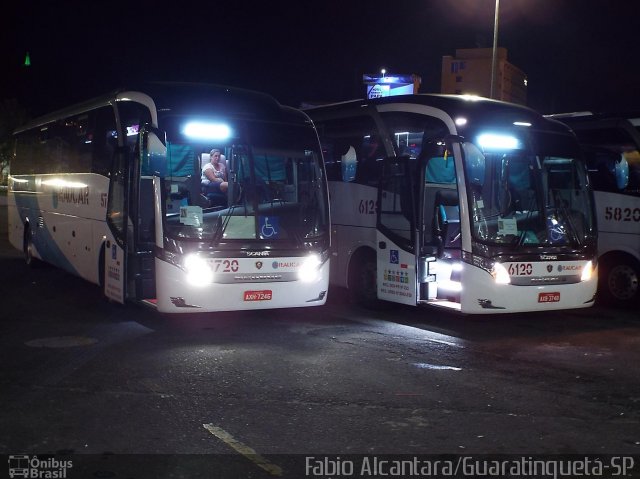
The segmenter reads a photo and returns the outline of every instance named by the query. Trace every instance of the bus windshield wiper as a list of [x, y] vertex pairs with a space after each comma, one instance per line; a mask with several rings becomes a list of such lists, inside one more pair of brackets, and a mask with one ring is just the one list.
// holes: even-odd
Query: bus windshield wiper
[[568, 211], [557, 189], [552, 189], [553, 196], [555, 204], [555, 209], [561, 213], [562, 217], [566, 222], [569, 230], [571, 231], [570, 235], [571, 239], [575, 241], [579, 247], [582, 245], [578, 232], [576, 230], [572, 220]]
[[220, 226], [215, 232], [212, 239], [212, 243], [218, 243], [222, 237], [228, 225], [235, 209], [238, 206], [234, 204], [227, 208], [227, 213], [221, 219]]

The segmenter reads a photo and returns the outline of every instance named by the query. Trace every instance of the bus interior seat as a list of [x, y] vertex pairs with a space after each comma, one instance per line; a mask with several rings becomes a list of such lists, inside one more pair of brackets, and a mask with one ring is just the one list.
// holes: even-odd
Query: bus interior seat
[[438, 242], [438, 246], [442, 248], [449, 247], [458, 247], [460, 243], [460, 223], [458, 193], [456, 189], [437, 189], [435, 196], [433, 223], [433, 231], [434, 239]]
[[201, 172], [202, 170], [206, 164], [210, 162], [210, 154], [208, 153], [202, 153], [201, 156], [201, 163], [200, 161], [201, 167]]

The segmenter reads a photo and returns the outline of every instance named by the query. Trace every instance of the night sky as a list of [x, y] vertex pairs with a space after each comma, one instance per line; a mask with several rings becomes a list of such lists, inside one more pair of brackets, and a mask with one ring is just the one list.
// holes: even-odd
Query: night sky
[[[423, 78], [421, 93], [439, 92], [442, 55], [454, 55], [457, 48], [492, 47], [495, 0], [431, 0], [357, 1], [353, 0], [297, 1], [185, 1], [176, 2], [22, 1], [3, 6], [0, 36], [1, 68], [0, 99], [15, 98], [34, 116], [144, 79], [192, 81], [227, 84], [269, 92], [283, 103], [297, 107], [302, 102], [336, 101], [365, 96], [362, 75], [386, 69], [391, 74], [418, 74]], [[528, 75], [528, 105], [544, 113], [583, 110], [640, 110], [640, 12], [636, 0], [500, 0], [499, 46], [508, 49], [508, 60]], [[22, 66], [26, 52], [30, 55], [31, 67]]]

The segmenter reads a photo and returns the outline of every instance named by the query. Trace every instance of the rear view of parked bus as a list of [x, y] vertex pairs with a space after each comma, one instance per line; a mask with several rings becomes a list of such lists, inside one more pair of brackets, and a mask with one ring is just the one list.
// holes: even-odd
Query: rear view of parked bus
[[598, 225], [599, 276], [598, 299], [611, 305], [632, 306], [640, 301], [639, 279], [640, 275], [640, 113], [625, 115], [573, 113], [567, 114], [549, 115], [567, 124], [572, 128], [585, 150], [595, 199]]
[[[141, 89], [120, 91], [38, 119], [16, 131], [16, 154], [11, 166], [9, 197], [9, 233], [11, 244], [23, 251], [28, 264], [45, 261], [102, 286], [105, 295], [116, 302], [138, 301], [168, 313], [183, 313], [312, 306], [325, 304], [328, 285], [330, 232], [327, 187], [317, 134], [309, 118], [302, 112], [280, 105], [275, 99], [261, 93], [209, 85], [179, 84], [150, 84]], [[214, 189], [202, 184], [201, 171], [214, 148], [227, 158], [225, 183]]]
[[596, 288], [596, 225], [585, 163], [575, 136], [565, 126], [524, 107], [475, 97], [436, 95], [407, 95], [327, 105], [306, 109], [318, 128], [326, 164], [332, 209], [332, 283], [347, 288], [355, 300], [366, 305], [382, 300], [413, 305], [432, 305], [470, 314], [506, 313], [589, 307], [593, 304]]

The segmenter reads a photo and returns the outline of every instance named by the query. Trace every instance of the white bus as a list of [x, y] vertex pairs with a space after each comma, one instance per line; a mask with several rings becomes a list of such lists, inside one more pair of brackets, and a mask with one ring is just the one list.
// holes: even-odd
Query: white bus
[[596, 204], [598, 228], [599, 274], [598, 298], [607, 303], [625, 306], [637, 304], [640, 299], [639, 279], [640, 275], [640, 112], [628, 115], [596, 114], [583, 112], [566, 114], [548, 115], [562, 121], [572, 128], [585, 150]]
[[370, 305], [382, 300], [413, 305], [435, 305], [466, 313], [505, 313], [588, 307], [593, 305], [596, 287], [597, 232], [586, 168], [577, 140], [567, 127], [524, 107], [476, 97], [445, 95], [409, 95], [347, 102], [305, 109], [318, 128], [327, 170], [332, 211], [332, 284], [348, 288], [356, 301]]
[[[15, 155], [11, 164], [8, 198], [9, 238], [12, 245], [23, 251], [28, 264], [43, 260], [101, 286], [108, 298], [121, 303], [131, 300], [151, 305], [161, 312], [178, 313], [313, 306], [325, 304], [328, 286], [330, 232], [327, 185], [317, 133], [307, 115], [260, 93], [209, 84], [147, 84], [144, 89], [121, 91], [36, 119], [15, 132]], [[215, 146], [227, 157], [228, 190], [215, 196], [201, 189], [201, 169]]]

